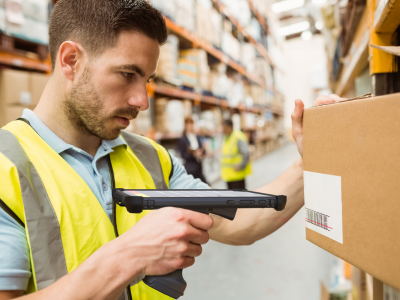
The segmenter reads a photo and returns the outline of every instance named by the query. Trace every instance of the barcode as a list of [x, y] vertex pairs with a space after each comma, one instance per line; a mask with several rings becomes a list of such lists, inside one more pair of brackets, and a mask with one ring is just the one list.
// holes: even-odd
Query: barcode
[[306, 221], [314, 225], [324, 229], [330, 231], [332, 228], [328, 226], [328, 220], [329, 216], [312, 210], [307, 208], [306, 209]]

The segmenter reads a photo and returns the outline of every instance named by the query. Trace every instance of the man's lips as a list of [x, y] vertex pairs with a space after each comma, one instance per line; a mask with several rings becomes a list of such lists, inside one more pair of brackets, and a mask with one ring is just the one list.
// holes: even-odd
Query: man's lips
[[117, 121], [122, 125], [125, 127], [128, 127], [130, 123], [130, 122], [127, 118], [121, 117], [116, 116]]

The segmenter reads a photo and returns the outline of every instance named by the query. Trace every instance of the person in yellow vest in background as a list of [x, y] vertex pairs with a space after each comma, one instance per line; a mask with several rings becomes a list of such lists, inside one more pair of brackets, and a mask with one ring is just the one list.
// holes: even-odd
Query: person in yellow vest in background
[[[206, 184], [186, 173], [179, 161], [162, 146], [147, 138], [123, 131], [140, 112], [149, 109], [147, 82], [155, 76], [161, 47], [167, 40], [167, 28], [163, 15], [145, 0], [58, 0], [53, 9], [49, 25], [49, 48], [52, 67], [48, 83], [35, 110], [25, 109], [22, 116], [0, 129], [0, 300], [12, 299], [37, 300], [70, 299], [74, 300], [105, 299], [170, 300], [171, 298], [144, 284], [142, 280], [146, 275], [163, 275], [192, 266], [209, 239], [231, 245], [249, 245], [273, 233], [294, 216], [304, 204], [303, 189], [303, 166], [301, 157], [278, 178], [256, 191], [287, 196], [287, 206], [280, 212], [270, 209], [239, 209], [233, 221], [188, 210], [171, 207], [129, 215], [126, 209], [117, 205], [112, 193], [113, 188], [142, 189], [209, 189]], [[293, 132], [300, 154], [302, 154], [302, 121], [303, 105], [299, 99], [293, 117]], [[249, 167], [241, 168], [242, 159], [228, 158], [225, 162], [234, 164], [233, 169], [226, 169], [227, 180], [238, 181], [249, 173]], [[240, 152], [243, 135], [232, 133], [226, 140], [226, 154], [235, 155]]]
[[251, 173], [250, 154], [246, 135], [241, 131], [233, 129], [233, 124], [232, 120], [228, 119], [223, 121], [223, 128], [224, 140], [222, 149], [221, 166], [221, 178], [226, 181], [229, 189], [246, 189], [245, 178]]

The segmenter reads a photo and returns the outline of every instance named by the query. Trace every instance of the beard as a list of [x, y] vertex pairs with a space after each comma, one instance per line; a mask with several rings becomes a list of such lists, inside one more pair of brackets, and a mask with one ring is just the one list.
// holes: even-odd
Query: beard
[[104, 104], [105, 100], [96, 89], [91, 79], [91, 71], [89, 67], [86, 67], [79, 81], [68, 94], [64, 103], [64, 108], [66, 115], [72, 126], [82, 134], [95, 136], [103, 140], [113, 140], [118, 137], [123, 127], [109, 125], [107, 128], [107, 123], [112, 124], [115, 117], [117, 116], [129, 118], [136, 118], [139, 112], [137, 109], [132, 107], [120, 108], [111, 113], [107, 113]]

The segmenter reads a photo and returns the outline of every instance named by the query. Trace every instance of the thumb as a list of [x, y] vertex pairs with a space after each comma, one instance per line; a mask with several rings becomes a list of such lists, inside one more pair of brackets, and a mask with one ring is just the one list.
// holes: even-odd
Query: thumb
[[295, 107], [291, 115], [292, 121], [292, 127], [293, 131], [297, 130], [302, 128], [302, 120], [304, 107], [304, 103], [299, 99], [296, 99], [295, 102]]

